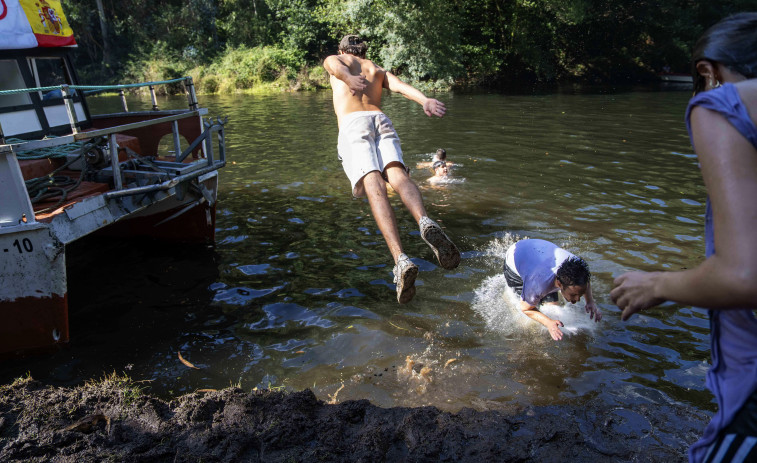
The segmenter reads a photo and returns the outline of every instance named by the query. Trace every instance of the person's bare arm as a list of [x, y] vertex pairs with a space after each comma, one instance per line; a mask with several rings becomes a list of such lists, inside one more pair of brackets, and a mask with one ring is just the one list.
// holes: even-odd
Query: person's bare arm
[[349, 67], [342, 62], [337, 55], [331, 55], [324, 60], [324, 67], [329, 74], [344, 82], [349, 88], [353, 96], [366, 88], [367, 84], [365, 76], [361, 75], [354, 75], [350, 73]]
[[405, 97], [420, 104], [428, 117], [432, 116], [443, 117], [446, 112], [446, 107], [441, 101], [431, 98], [426, 97], [421, 91], [406, 83], [390, 72], [387, 71], [385, 75], [384, 87], [393, 92], [400, 93]]
[[610, 297], [623, 311], [621, 318], [625, 321], [634, 313], [667, 300], [714, 309], [745, 308], [757, 307], [757, 208], [754, 201], [757, 196], [757, 150], [720, 115], [702, 107], [695, 107], [691, 117], [693, 140], [714, 213], [713, 220], [716, 253], [695, 268], [681, 272], [629, 273], [617, 277]]
[[590, 318], [595, 320], [595, 322], [601, 321], [602, 315], [597, 306], [592, 294], [591, 285], [589, 281], [587, 284], [587, 289], [585, 295], [585, 307], [586, 313], [590, 314]]
[[521, 300], [520, 303], [520, 307], [523, 313], [533, 320], [542, 324], [547, 328], [551, 337], [556, 341], [562, 339], [562, 331], [558, 328], [565, 325], [560, 320], [553, 320], [539, 310], [534, 306], [525, 301]]

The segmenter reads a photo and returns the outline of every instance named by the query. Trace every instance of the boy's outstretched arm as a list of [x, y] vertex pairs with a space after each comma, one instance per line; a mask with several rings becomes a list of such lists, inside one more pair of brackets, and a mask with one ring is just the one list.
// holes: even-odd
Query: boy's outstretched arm
[[446, 107], [442, 102], [433, 98], [428, 98], [421, 91], [406, 83], [387, 70], [384, 82], [384, 87], [393, 92], [399, 93], [407, 98], [420, 104], [428, 117], [432, 116], [443, 117], [446, 112]]

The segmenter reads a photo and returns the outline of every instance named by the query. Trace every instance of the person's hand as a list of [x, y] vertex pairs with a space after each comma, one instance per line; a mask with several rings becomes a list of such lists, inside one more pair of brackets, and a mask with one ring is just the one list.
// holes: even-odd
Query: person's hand
[[586, 313], [590, 314], [590, 318], [595, 320], [595, 322], [598, 322], [602, 319], [602, 315], [598, 308], [596, 304], [597, 303], [591, 302], [586, 302], [585, 307]]
[[562, 339], [562, 331], [558, 328], [565, 325], [559, 320], [550, 320], [547, 325], [546, 325], [553, 340], [558, 341]]
[[430, 117], [435, 116], [439, 117], [443, 117], [446, 112], [446, 108], [444, 104], [440, 101], [429, 97], [423, 105], [423, 109], [426, 115]]
[[361, 75], [349, 75], [345, 82], [350, 89], [352, 95], [355, 95], [365, 89], [367, 85], [367, 81], [365, 76]]
[[664, 302], [664, 299], [654, 297], [654, 289], [655, 281], [659, 274], [655, 272], [651, 273], [643, 272], [630, 272], [617, 277], [614, 281], [614, 289], [611, 291], [610, 296], [614, 303], [622, 310], [621, 319], [624, 321], [629, 319], [631, 315], [647, 308], [652, 307]]

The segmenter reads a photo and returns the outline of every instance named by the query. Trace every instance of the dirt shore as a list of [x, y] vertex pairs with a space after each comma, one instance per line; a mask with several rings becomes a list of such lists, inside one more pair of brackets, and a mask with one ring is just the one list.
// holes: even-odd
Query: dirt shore
[[[685, 460], [687, 447], [698, 438], [708, 417], [681, 405], [653, 405], [606, 409], [589, 405], [582, 407], [559, 406], [531, 407], [510, 412], [464, 409], [454, 415], [432, 407], [412, 408], [380, 408], [365, 400], [328, 404], [318, 400], [310, 390], [290, 393], [263, 391], [247, 392], [237, 388], [198, 391], [167, 402], [143, 393], [139, 385], [126, 378], [114, 376], [73, 388], [50, 387], [28, 378], [0, 387], [0, 462], [82, 462], [99, 461], [156, 462], [358, 462], [441, 461], [628, 462], [663, 461], [667, 463]], [[660, 431], [667, 419], [680, 423], [672, 433]]]

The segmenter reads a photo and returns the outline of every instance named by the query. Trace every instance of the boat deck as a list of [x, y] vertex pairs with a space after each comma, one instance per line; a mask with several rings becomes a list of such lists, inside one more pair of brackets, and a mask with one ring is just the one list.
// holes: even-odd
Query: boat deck
[[[86, 198], [96, 196], [106, 192], [111, 189], [109, 185], [105, 183], [83, 181], [74, 190], [70, 191], [64, 201], [54, 209], [50, 210], [50, 208], [55, 207], [61, 199], [55, 198], [45, 201], [41, 201], [33, 205], [36, 221], [46, 223], [51, 222], [55, 216], [61, 214], [69, 207]], [[78, 181], [81, 172], [73, 171], [62, 171], [55, 175], [70, 177], [72, 181]]]
[[[84, 199], [102, 194], [112, 189], [112, 184], [103, 182], [82, 181], [79, 185], [67, 193], [64, 201], [60, 203], [60, 196], [37, 202], [33, 206], [36, 222], [50, 223], [57, 215], [64, 213], [65, 209]], [[19, 165], [25, 181], [46, 176], [63, 166], [66, 162], [66, 158], [47, 158], [45, 159], [35, 159], [19, 160]], [[127, 150], [138, 154], [142, 151], [137, 137], [117, 133], [116, 139], [119, 146], [119, 160], [122, 161], [128, 158]], [[72, 183], [77, 183], [82, 175], [80, 170], [62, 170], [55, 173], [55, 177], [68, 177]], [[173, 161], [173, 157], [159, 158], [159, 160]]]

